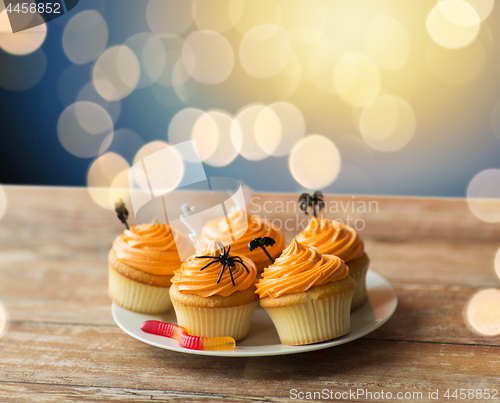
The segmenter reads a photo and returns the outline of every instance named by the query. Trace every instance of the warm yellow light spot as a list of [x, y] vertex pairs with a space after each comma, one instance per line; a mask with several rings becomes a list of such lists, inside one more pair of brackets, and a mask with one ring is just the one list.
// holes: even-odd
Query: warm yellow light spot
[[108, 40], [108, 28], [104, 19], [100, 13], [95, 10], [87, 10], [79, 13], [72, 17], [66, 25], [63, 35], [63, 49], [69, 59], [76, 64], [84, 64], [94, 60], [105, 50]]
[[330, 185], [337, 177], [341, 167], [341, 156], [335, 144], [322, 135], [315, 134], [307, 136], [298, 142], [293, 148], [289, 157], [289, 167], [292, 175], [297, 182], [305, 188], [318, 190]]
[[7, 332], [8, 328], [9, 320], [7, 311], [1, 303], [0, 304], [0, 338]]
[[479, 291], [468, 301], [464, 312], [465, 320], [470, 329], [481, 335], [488, 336], [495, 336], [500, 335], [500, 290], [492, 288]]
[[390, 95], [386, 95], [378, 98], [365, 108], [360, 118], [360, 131], [365, 142], [371, 147], [379, 151], [390, 152], [400, 149], [409, 143], [415, 132], [416, 128], [416, 119], [415, 114], [411, 106], [404, 100], [398, 97]]
[[146, 10], [146, 16], [147, 22], [152, 32], [160, 34], [165, 34], [173, 36], [182, 34], [190, 27], [193, 22], [192, 9], [192, 1], [184, 0], [149, 0]]
[[142, 160], [148, 156], [153, 154], [170, 146], [170, 144], [166, 143], [167, 142], [156, 140], [158, 141], [153, 141], [146, 144], [139, 149], [135, 156], [133, 161], [133, 165], [134, 165]]
[[[118, 198], [127, 197], [128, 193], [121, 189], [124, 185], [123, 181], [123, 177], [128, 177], [128, 170], [130, 166], [124, 158], [117, 154], [111, 152], [102, 155], [95, 160], [91, 165], [87, 174], [87, 184], [90, 195], [97, 204], [107, 209], [114, 209], [114, 202], [118, 200], [113, 200], [112, 196], [118, 196]], [[112, 191], [113, 182], [115, 183]]]
[[176, 95], [183, 103], [188, 104], [193, 97], [195, 95], [199, 85], [198, 81], [194, 80], [189, 74], [183, 64], [182, 59], [179, 59], [174, 66], [172, 73], [172, 86]]
[[262, 110], [257, 117], [255, 124], [255, 132], [257, 143], [267, 154], [275, 156], [282, 156], [287, 155], [299, 140], [304, 137], [306, 128], [304, 118], [299, 109], [292, 104], [287, 102], [279, 102], [270, 105]]
[[229, 12], [231, 22], [239, 33], [243, 35], [256, 26], [264, 24], [270, 24], [279, 25], [281, 20], [281, 10], [277, 0], [247, 0], [243, 2], [234, 1], [230, 3]]
[[393, 18], [384, 16], [378, 18], [371, 22], [366, 31], [365, 38], [365, 47], [367, 55], [381, 68], [392, 70], [397, 70], [403, 67], [408, 60], [410, 53], [410, 39], [408, 34], [403, 25]]
[[281, 14], [281, 21], [279, 25], [285, 29], [289, 34], [292, 41], [301, 44], [313, 44], [322, 38], [326, 27], [326, 15], [323, 3], [319, 0], [310, 0], [306, 1], [298, 0], [281, 0], [280, 4]]
[[290, 39], [285, 31], [280, 26], [269, 24], [263, 24], [252, 29], [245, 35], [240, 44], [239, 55], [241, 63], [246, 72], [253, 77], [262, 78], [270, 77], [276, 75], [286, 67], [292, 55], [292, 49]]
[[[481, 21], [483, 21], [488, 18], [491, 13], [492, 12], [495, 5], [495, 0], [462, 0], [465, 1], [472, 6], [478, 15]], [[446, 1], [448, 0], [437, 0], [440, 2]]]
[[136, 56], [133, 51], [124, 45], [120, 45], [108, 49], [99, 57], [94, 66], [93, 71], [93, 79], [94, 85], [98, 93], [105, 99], [109, 101], [115, 101], [126, 97], [135, 89], [138, 83], [140, 75], [140, 66]]
[[102, 150], [102, 145], [105, 139], [112, 140], [113, 126], [112, 120], [106, 111], [100, 106], [94, 103], [84, 101], [74, 103], [65, 109], [60, 116], [57, 127], [57, 134], [62, 146], [70, 153], [78, 157], [87, 158], [97, 156]]
[[234, 52], [229, 42], [225, 37], [218, 33], [213, 31], [196, 31], [189, 35], [185, 41], [182, 51], [182, 60], [187, 72], [196, 80], [205, 84], [217, 84], [222, 82], [227, 79], [233, 68], [234, 62]]
[[217, 145], [213, 153], [209, 157], [204, 160], [204, 162], [210, 165], [219, 167], [226, 166], [232, 162], [237, 157], [238, 153], [231, 139], [231, 132], [233, 123], [233, 119], [227, 112], [214, 110], [206, 113], [206, 115], [209, 115], [217, 127], [218, 139]]
[[245, 5], [245, 0], [194, 0], [193, 5], [193, 16], [197, 27], [201, 30], [209, 30], [223, 33], [234, 27], [241, 19]]
[[266, 106], [259, 104], [255, 104], [246, 107], [237, 113], [232, 126], [231, 133], [231, 139], [236, 150], [246, 159], [254, 161], [261, 160], [269, 156], [258, 144], [255, 133], [255, 123], [260, 113]]
[[201, 159], [204, 161], [211, 157], [217, 148], [219, 141], [219, 129], [217, 124], [212, 115], [208, 113], [203, 113], [196, 121], [193, 127], [191, 137], [195, 141], [198, 148]]
[[373, 62], [366, 56], [362, 54], [354, 52], [348, 52], [341, 56], [337, 63], [333, 72], [333, 81], [335, 89], [342, 100], [351, 105], [357, 107], [364, 107], [374, 100], [377, 96], [380, 90], [380, 75], [378, 69]]
[[487, 169], [477, 174], [470, 182], [467, 191], [467, 202], [472, 213], [478, 218], [487, 222], [500, 222], [500, 169]]
[[472, 81], [480, 75], [484, 68], [486, 61], [486, 53], [483, 46], [478, 40], [466, 47], [458, 49], [449, 49], [443, 48], [433, 43], [431, 43], [427, 52], [427, 62], [430, 69], [434, 76], [445, 83], [453, 85], [461, 85]]
[[[7, 11], [5, 10], [0, 13], [0, 48], [6, 52], [16, 55], [26, 55], [32, 53], [41, 47], [45, 40], [47, 32], [46, 24], [42, 24], [29, 29], [13, 33], [8, 17]], [[42, 22], [42, 17], [38, 14], [33, 14], [33, 18], [38, 19]]]
[[330, 94], [336, 94], [336, 92], [332, 78], [332, 73], [337, 63], [341, 56], [348, 52], [348, 48], [338, 41], [323, 38], [312, 46], [306, 61], [307, 72], [314, 85], [323, 92]]
[[500, 280], [500, 248], [495, 255], [494, 263], [495, 271], [497, 275], [499, 278]]
[[181, 59], [182, 53], [182, 49], [184, 41], [182, 38], [176, 36], [172, 37], [165, 35], [160, 35], [156, 36], [162, 41], [164, 47], [164, 51], [166, 55], [166, 61], [162, 73], [155, 83], [168, 87], [172, 87], [172, 75], [175, 64]]
[[[199, 118], [204, 117], [205, 112], [199, 109], [193, 108], [185, 108], [180, 111], [171, 119], [168, 130], [168, 137], [170, 144], [174, 145], [191, 140], [193, 135], [193, 130]], [[212, 149], [206, 157], [208, 158], [213, 151]], [[200, 157], [202, 151], [200, 149]], [[194, 160], [189, 162], [195, 162]]]
[[7, 200], [5, 192], [2, 186], [0, 184], [0, 219], [3, 217], [6, 211], [7, 207]]
[[427, 20], [427, 29], [432, 39], [439, 45], [443, 47], [452, 49], [464, 47], [471, 43], [478, 35], [481, 21], [476, 11], [470, 4], [463, 0], [445, 0], [437, 4], [430, 13]]

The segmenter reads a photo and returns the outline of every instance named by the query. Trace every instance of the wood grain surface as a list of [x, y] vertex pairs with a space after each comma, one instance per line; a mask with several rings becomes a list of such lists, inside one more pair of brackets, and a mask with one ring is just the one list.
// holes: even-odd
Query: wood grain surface
[[[324, 389], [335, 392], [363, 389], [373, 392], [423, 392], [422, 398], [416, 395], [402, 401], [431, 401], [427, 392], [439, 389], [440, 402], [446, 389], [500, 389], [500, 337], [485, 337], [471, 331], [465, 324], [463, 313], [466, 303], [478, 290], [500, 286], [492, 263], [500, 244], [500, 225], [482, 222], [471, 214], [464, 199], [444, 199], [325, 196], [330, 208], [336, 203], [372, 202], [372, 211], [325, 212], [326, 218], [362, 219], [366, 227], [360, 232], [371, 260], [371, 268], [385, 277], [394, 285], [399, 297], [398, 310], [383, 327], [359, 340], [320, 352], [275, 357], [233, 358], [204, 357], [167, 351], [144, 344], [126, 335], [113, 323], [107, 291], [107, 256], [112, 240], [124, 230], [113, 212], [97, 206], [84, 188], [5, 187], [8, 209], [0, 222], [0, 301], [9, 318], [6, 331], [0, 338], [0, 401], [33, 401], [42, 402], [77, 401], [118, 401], [279, 402], [290, 401], [290, 390], [320, 392]], [[299, 230], [305, 217], [293, 205], [297, 195], [277, 194], [256, 194], [250, 206], [252, 212], [283, 223], [289, 219], [289, 229], [284, 231], [288, 241]], [[357, 401], [368, 401], [372, 399], [361, 397]]]

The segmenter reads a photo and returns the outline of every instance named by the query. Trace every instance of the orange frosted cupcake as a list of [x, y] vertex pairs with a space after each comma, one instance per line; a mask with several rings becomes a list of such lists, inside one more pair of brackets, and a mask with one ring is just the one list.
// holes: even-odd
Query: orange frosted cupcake
[[338, 221], [312, 217], [307, 228], [295, 237], [303, 245], [316, 247], [323, 254], [335, 255], [339, 257], [349, 266], [349, 275], [354, 278], [357, 284], [352, 303], [351, 311], [356, 309], [365, 303], [367, 299], [366, 284], [366, 275], [369, 265], [369, 260], [367, 255], [364, 250], [364, 243], [359, 237], [355, 229]]
[[212, 337], [231, 337], [238, 340], [246, 336], [249, 330], [252, 316], [257, 304], [258, 297], [255, 293], [255, 282], [257, 271], [254, 262], [244, 255], [238, 257], [232, 253], [232, 249], [224, 248], [220, 242], [214, 240], [206, 249], [187, 259], [175, 273], [170, 291], [170, 295], [176, 314], [179, 325], [187, 329], [188, 333], [195, 336]]
[[347, 334], [350, 330], [350, 309], [352, 297], [356, 286], [355, 282], [348, 274], [348, 268], [339, 257], [331, 255], [322, 255], [316, 248], [303, 246], [295, 238], [274, 264], [266, 268], [257, 286], [261, 306], [265, 308], [272, 320], [278, 332], [282, 344], [291, 345], [299, 345], [310, 344], [328, 340]]
[[109, 297], [118, 305], [126, 309], [140, 313], [155, 314], [168, 311], [172, 307], [169, 295], [169, 290], [174, 271], [180, 267], [181, 263], [178, 255], [177, 248], [194, 249], [187, 237], [166, 224], [160, 224], [155, 220], [150, 224], [140, 224], [125, 230], [123, 234], [116, 238], [108, 255], [109, 267]]
[[[284, 238], [283, 233], [268, 221], [254, 215], [246, 215], [240, 208], [228, 215], [236, 242], [232, 242], [231, 234], [227, 230], [227, 223], [226, 218], [209, 221], [203, 228], [200, 238], [200, 242], [204, 248], [211, 244], [214, 239], [220, 240], [223, 244], [231, 246], [231, 252], [237, 255], [245, 255], [253, 261], [260, 272], [271, 263], [269, 259], [260, 247], [249, 252], [248, 246], [249, 242], [258, 237], [269, 237], [275, 240], [275, 244], [266, 249], [273, 259], [279, 256], [284, 247]], [[248, 229], [246, 229], [246, 222], [248, 222]]]

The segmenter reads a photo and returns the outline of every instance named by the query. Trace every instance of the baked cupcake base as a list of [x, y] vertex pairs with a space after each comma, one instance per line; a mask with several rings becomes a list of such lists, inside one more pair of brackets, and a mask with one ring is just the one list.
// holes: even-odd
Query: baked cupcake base
[[349, 268], [349, 274], [356, 282], [356, 288], [352, 300], [351, 307], [351, 311], [352, 311], [360, 307], [367, 301], [366, 280], [366, 276], [369, 266], [369, 260], [367, 255], [364, 253], [360, 258], [349, 261], [347, 264]]
[[203, 297], [193, 294], [184, 293], [179, 291], [177, 285], [173, 284], [170, 290], [170, 295], [176, 314], [178, 324], [186, 329], [190, 335], [206, 337], [232, 337], [236, 340], [240, 340], [248, 334], [250, 327], [251, 319], [258, 302], [258, 297], [255, 293], [255, 287], [251, 287], [246, 290], [237, 292], [227, 297], [217, 296]]
[[275, 298], [267, 297], [260, 300], [261, 306], [265, 308], [276, 328], [282, 344], [289, 345], [302, 345], [311, 344], [333, 339], [349, 333], [350, 329], [350, 312], [351, 302], [356, 285], [354, 280], [349, 276], [339, 281], [312, 288], [306, 292], [285, 295]]
[[148, 274], [124, 264], [117, 259], [112, 249], [109, 255], [109, 277], [108, 290], [111, 300], [121, 307], [135, 312], [147, 314], [157, 314], [166, 312], [172, 308], [172, 304], [169, 295], [170, 282], [171, 276], [164, 276]]

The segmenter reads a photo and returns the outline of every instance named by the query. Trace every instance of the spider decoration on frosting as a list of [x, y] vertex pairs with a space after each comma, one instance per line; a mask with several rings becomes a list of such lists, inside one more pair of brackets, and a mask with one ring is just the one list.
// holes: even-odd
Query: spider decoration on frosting
[[249, 273], [250, 273], [248, 269], [242, 260], [240, 256], [229, 256], [230, 246], [226, 249], [223, 244], [219, 241], [217, 241], [222, 248], [223, 252], [218, 256], [195, 256], [196, 258], [215, 259], [215, 260], [209, 263], [200, 269], [201, 271], [215, 263], [222, 263], [222, 269], [218, 278], [217, 283], [219, 283], [225, 270], [226, 265], [230, 273], [231, 279], [233, 286], [235, 286], [235, 284], [232, 271], [232, 267], [235, 267], [236, 263], [240, 263], [245, 269]]
[[128, 224], [127, 221], [129, 213], [122, 199], [118, 200], [120, 201], [115, 202], [115, 211], [117, 215], [117, 216], [122, 223], [125, 224], [127, 230], [129, 230], [130, 229]]
[[325, 207], [325, 203], [323, 199], [323, 195], [321, 191], [316, 191], [312, 196], [307, 193], [302, 193], [298, 200], [300, 210], [302, 210], [307, 216], [309, 207], [311, 207], [312, 212], [314, 217], [317, 217], [316, 207], [320, 211]]
[[255, 238], [251, 241], [249, 242], [248, 247], [251, 252], [257, 248], [261, 248], [273, 264], [275, 261], [267, 251], [266, 248], [268, 246], [274, 246], [276, 242], [273, 238], [269, 237], [258, 237], [260, 238]]

